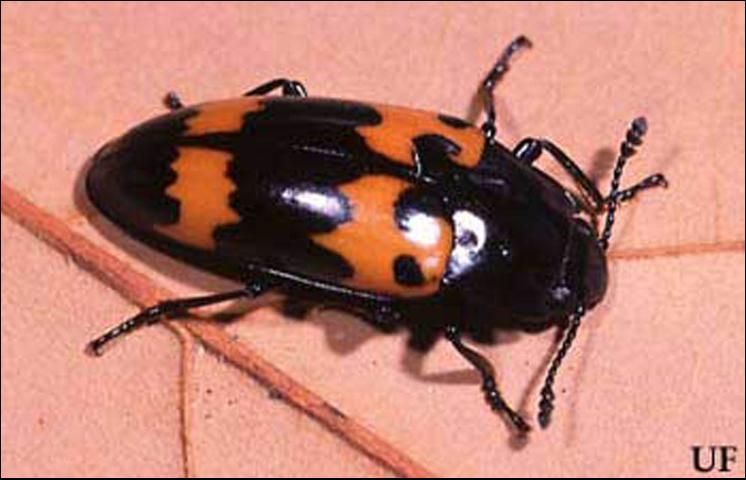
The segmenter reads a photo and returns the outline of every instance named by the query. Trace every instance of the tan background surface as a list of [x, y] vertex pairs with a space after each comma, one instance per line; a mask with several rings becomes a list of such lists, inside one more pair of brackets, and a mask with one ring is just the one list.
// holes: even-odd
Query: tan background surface
[[[405, 335], [377, 336], [354, 318], [327, 312], [305, 322], [291, 322], [264, 308], [227, 327], [283, 370], [438, 474], [499, 476], [692, 475], [690, 445], [731, 444], [739, 447], [735, 476], [744, 473], [744, 4], [531, 4], [277, 5], [255, 4], [26, 5], [2, 3], [2, 180], [109, 250], [183, 294], [225, 288], [226, 284], [135, 245], [116, 230], [105, 239], [73, 203], [73, 187], [84, 162], [100, 145], [136, 123], [163, 111], [159, 101], [166, 90], [177, 90], [187, 102], [233, 96], [277, 75], [301, 79], [313, 95], [357, 98], [466, 115], [476, 86], [503, 46], [518, 33], [526, 33], [536, 47], [522, 56], [498, 90], [500, 139], [509, 146], [526, 135], [547, 136], [563, 146], [586, 168], [615, 148], [629, 120], [643, 112], [652, 126], [644, 148], [628, 170], [627, 181], [661, 170], [673, 184], [623, 209], [612, 248], [611, 287], [605, 302], [591, 314], [560, 377], [558, 405], [552, 429], [534, 433], [525, 448], [512, 448], [505, 426], [485, 408], [475, 382], [439, 383], [417, 379], [411, 372], [420, 361], [428, 374], [463, 370], [463, 361], [442, 342], [423, 358], [405, 348]], [[2, 220], [2, 475], [180, 475], [183, 471], [178, 410], [179, 346], [174, 335], [159, 326], [131, 336], [98, 361], [82, 355], [84, 342], [137, 309], [4, 216]], [[307, 417], [267, 395], [265, 388], [199, 348], [188, 384], [193, 392], [194, 473], [201, 475], [392, 475]], [[521, 335], [481, 349], [497, 366], [503, 391], [535, 422], [537, 386], [534, 381], [554, 337], [550, 330], [540, 335]]]

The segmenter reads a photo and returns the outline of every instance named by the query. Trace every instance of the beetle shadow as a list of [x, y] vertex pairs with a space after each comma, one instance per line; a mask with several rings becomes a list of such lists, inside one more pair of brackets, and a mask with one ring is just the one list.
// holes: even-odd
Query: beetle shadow
[[[391, 334], [403, 332], [407, 335], [407, 357], [402, 363], [408, 373], [421, 380], [436, 383], [473, 383], [471, 375], [463, 375], [470, 370], [434, 375], [424, 375], [418, 365], [420, 358], [429, 352], [441, 337], [446, 323], [440, 320], [424, 316], [415, 309], [402, 308], [402, 320], [395, 323], [382, 323], [364, 308], [345, 304], [324, 303], [323, 301], [294, 296], [284, 298], [277, 308], [285, 317], [299, 321], [309, 321], [323, 329], [330, 349], [339, 354], [348, 354], [360, 347], [369, 338], [383, 334]], [[538, 323], [526, 323], [513, 316], [503, 315], [498, 317], [503, 321], [493, 323], [487, 327], [476, 324], [461, 326], [464, 338], [470, 343], [478, 345], [494, 345], [507, 344], [519, 341], [524, 334], [539, 333], [557, 324], [554, 320]]]
[[[515, 117], [511, 113], [505, 102], [500, 95], [495, 95], [494, 98], [496, 114], [496, 125], [499, 136], [505, 131], [517, 136], [518, 128]], [[471, 96], [468, 104], [466, 108], [466, 113], [464, 119], [471, 124], [476, 125], [480, 117], [484, 112], [484, 101], [480, 82], [480, 85]]]
[[[438, 330], [433, 337], [429, 332], [424, 340], [429, 343], [421, 344], [423, 338], [418, 337], [419, 332], [410, 332], [409, 347], [402, 360], [402, 365], [405, 371], [413, 377], [429, 383], [475, 385], [481, 384], [482, 379], [478, 372], [472, 367], [446, 372], [431, 373], [427, 374], [423, 372], [425, 356], [437, 340], [443, 337]], [[468, 329], [464, 331], [464, 338], [468, 344], [478, 350], [480, 346], [493, 346], [506, 345], [521, 341], [525, 335], [538, 334], [556, 325], [552, 320], [538, 324], [527, 324], [518, 322], [513, 319], [507, 319], [489, 331], [483, 330], [477, 331]]]
[[468, 123], [475, 124], [484, 110], [484, 104], [481, 91], [481, 88], [477, 88], [475, 92], [471, 96], [468, 105], [467, 104], [465, 119]]
[[601, 147], [592, 155], [589, 170], [588, 168], [587, 175], [592, 183], [598, 187], [602, 177], [612, 171], [616, 160], [617, 153], [612, 147]]
[[[407, 376], [415, 381], [439, 385], [465, 385], [478, 386], [483, 381], [476, 369], [469, 367], [432, 373], [425, 373], [424, 368], [426, 357], [436, 341], [441, 338], [440, 332], [433, 333], [429, 332], [423, 337], [418, 336], [421, 332], [402, 326], [392, 329], [380, 326], [357, 313], [343, 308], [306, 305], [300, 306], [296, 298], [284, 303], [282, 312], [287, 317], [300, 321], [308, 321], [324, 330], [326, 343], [332, 351], [341, 355], [347, 355], [359, 348], [369, 339], [383, 333], [391, 333], [406, 330], [409, 335], [408, 344], [400, 360], [400, 367]], [[526, 418], [527, 407], [544, 375], [564, 334], [564, 328], [558, 328], [554, 342], [542, 358], [524, 389], [516, 410]], [[467, 334], [470, 344], [505, 344], [519, 341], [524, 333], [529, 333], [543, 331], [557, 324], [548, 322], [544, 324], [527, 328], [519, 328], [514, 325], [493, 331], [489, 338]], [[527, 447], [531, 436], [516, 432], [506, 419], [502, 419], [505, 423], [508, 434], [507, 444], [510, 449], [517, 451]]]
[[[475, 385], [481, 383], [481, 377], [475, 369], [467, 367], [455, 370], [435, 373], [424, 373], [424, 363], [426, 356], [438, 340], [445, 341], [442, 337], [442, 328], [436, 324], [420, 321], [421, 317], [410, 317], [413, 321], [393, 324], [382, 324], [376, 321], [363, 309], [341, 304], [329, 304], [309, 298], [285, 296], [271, 306], [290, 321], [307, 322], [319, 328], [323, 331], [326, 344], [333, 353], [340, 355], [350, 355], [360, 348], [369, 340], [377, 336], [404, 333], [407, 337], [407, 346], [400, 362], [400, 366], [407, 375], [418, 381], [435, 384], [452, 384]], [[517, 322], [515, 318], [508, 317], [491, 329], [468, 327], [463, 328], [464, 337], [472, 346], [508, 344], [519, 341], [526, 334], [540, 333], [558, 324], [554, 320], [543, 323], [531, 324]], [[221, 313], [212, 316], [223, 321], [230, 321], [243, 314], [239, 312], [232, 316]], [[542, 364], [536, 378], [543, 372], [546, 365]]]

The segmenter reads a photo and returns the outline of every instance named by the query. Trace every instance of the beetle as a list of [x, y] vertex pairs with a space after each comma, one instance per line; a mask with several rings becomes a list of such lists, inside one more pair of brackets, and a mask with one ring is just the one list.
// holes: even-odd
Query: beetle
[[[520, 35], [503, 51], [480, 86], [486, 117], [480, 128], [456, 117], [413, 109], [353, 101], [309, 97], [299, 81], [280, 78], [265, 83], [236, 98], [186, 107], [173, 92], [164, 99], [171, 112], [143, 123], [102, 147], [95, 155], [85, 180], [89, 198], [101, 212], [131, 235], [171, 255], [242, 281], [242, 288], [212, 295], [164, 301], [144, 310], [89, 343], [89, 351], [98, 355], [107, 342], [136, 328], [207, 305], [276, 291], [325, 304], [353, 306], [383, 325], [424, 322], [435, 327], [480, 374], [486, 402], [520, 433], [529, 431], [529, 424], [500, 395], [489, 360], [462, 341], [462, 335], [476, 327], [491, 330], [507, 317], [518, 325], [557, 324], [566, 328], [541, 390], [538, 419], [540, 426], [548, 426], [554, 406], [554, 380], [586, 313], [603, 299], [607, 286], [607, 251], [618, 206], [646, 188], [667, 185], [663, 174], [652, 175], [624, 190], [619, 185], [626, 162], [636, 152], [648, 127], [644, 117], [633, 120], [622, 141], [608, 194], [604, 196], [574, 161], [549, 139], [525, 138], [511, 150], [497, 141], [493, 90], [508, 70], [512, 56], [532, 43]], [[533, 164], [543, 154], [556, 161], [578, 187], [572, 192]], [[595, 220], [604, 213], [603, 229]]]

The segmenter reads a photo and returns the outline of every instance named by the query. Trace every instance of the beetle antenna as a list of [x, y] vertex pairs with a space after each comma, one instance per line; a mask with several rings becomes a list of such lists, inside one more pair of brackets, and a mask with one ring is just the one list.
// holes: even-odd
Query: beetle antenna
[[[610, 191], [600, 207], [606, 206], [606, 216], [605, 225], [598, 241], [600, 247], [604, 250], [608, 249], [610, 237], [615, 220], [615, 216], [618, 205], [631, 199], [639, 192], [646, 189], [661, 186], [666, 188], [668, 184], [665, 177], [660, 173], [649, 176], [631, 187], [620, 191], [620, 182], [627, 160], [637, 153], [637, 149], [643, 142], [643, 138], [647, 131], [647, 120], [643, 117], [639, 117], [632, 121], [620, 146], [619, 153], [613, 174]], [[584, 306], [579, 306], [575, 312], [569, 318], [569, 323], [562, 342], [553, 359], [540, 394], [538, 421], [542, 428], [546, 428], [551, 420], [551, 414], [554, 408], [555, 393], [553, 387], [559, 369], [574, 341], [586, 311]]]
[[520, 35], [509, 44], [502, 53], [482, 83], [481, 91], [484, 101], [484, 106], [486, 114], [486, 120], [481, 127], [487, 140], [491, 141], [495, 137], [496, 131], [495, 123], [496, 117], [493, 92], [497, 84], [508, 70], [511, 57], [516, 53], [522, 49], [531, 47], [532, 43], [526, 36]]
[[561, 345], [553, 359], [542, 388], [540, 394], [538, 421], [541, 427], [545, 428], [549, 425], [554, 405], [555, 394], [553, 388], [558, 371], [576, 336], [581, 323], [581, 319], [585, 313], [585, 307], [579, 306], [575, 313], [570, 316], [568, 326]]
[[604, 200], [607, 212], [604, 229], [598, 241], [602, 249], [607, 250], [615, 219], [616, 211], [620, 203], [630, 200], [640, 191], [650, 188], [660, 186], [667, 187], [668, 183], [665, 177], [660, 173], [649, 176], [640, 182], [627, 189], [619, 190], [622, 174], [628, 159], [637, 153], [637, 149], [642, 143], [648, 127], [645, 117], [637, 117], [631, 124], [620, 146], [619, 153], [613, 175], [610, 192]]

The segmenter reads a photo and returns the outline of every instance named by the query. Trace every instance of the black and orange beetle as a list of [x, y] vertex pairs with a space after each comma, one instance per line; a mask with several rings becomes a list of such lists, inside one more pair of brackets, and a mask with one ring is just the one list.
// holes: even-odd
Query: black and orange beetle
[[[299, 81], [273, 79], [238, 98], [184, 107], [174, 93], [166, 98], [171, 112], [146, 122], [104, 146], [95, 156], [85, 182], [90, 199], [108, 218], [139, 239], [194, 264], [240, 280], [244, 288], [209, 296], [165, 301], [147, 309], [91, 342], [89, 351], [98, 354], [107, 342], [136, 328], [195, 308], [242, 297], [256, 297], [271, 290], [325, 304], [344, 305], [363, 311], [382, 324], [427, 323], [437, 328], [462, 356], [481, 373], [486, 401], [521, 433], [530, 428], [499, 394], [490, 362], [461, 342], [462, 331], [497, 328], [508, 318], [517, 324], [555, 323], [567, 328], [540, 394], [539, 424], [547, 426], [553, 407], [555, 377], [586, 312], [603, 298], [607, 285], [606, 252], [618, 205], [644, 189], [667, 184], [662, 174], [652, 175], [628, 189], [619, 189], [623, 169], [648, 128], [643, 117], [633, 121], [621, 146], [609, 193], [604, 197], [577, 165], [550, 140], [527, 138], [511, 150], [496, 141], [493, 89], [508, 69], [510, 57], [531, 43], [521, 35], [506, 48], [481, 85], [487, 118], [480, 129], [458, 118], [418, 110], [342, 100], [310, 98]], [[532, 164], [545, 151], [571, 176], [580, 191], [572, 193]], [[595, 218], [606, 213], [604, 229], [596, 229]], [[283, 96], [266, 96], [279, 88]]]

